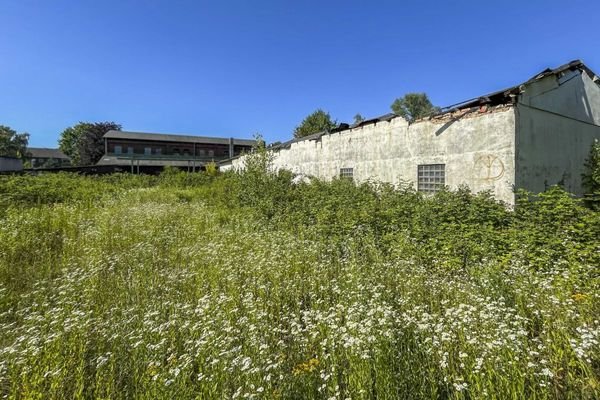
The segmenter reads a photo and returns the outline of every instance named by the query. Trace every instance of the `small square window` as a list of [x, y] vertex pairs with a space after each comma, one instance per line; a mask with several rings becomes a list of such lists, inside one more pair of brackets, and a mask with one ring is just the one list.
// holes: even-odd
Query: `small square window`
[[426, 193], [434, 193], [440, 191], [445, 185], [445, 164], [428, 164], [424, 165], [418, 165], [418, 191]]
[[353, 168], [341, 168], [340, 171], [340, 178], [351, 179], [353, 179]]
[[122, 147], [119, 145], [115, 145], [114, 148], [114, 153], [117, 154], [121, 154], [122, 152]]
[[151, 155], [152, 151], [151, 152], [151, 147], [145, 147], [144, 150], [144, 154], [147, 155]]

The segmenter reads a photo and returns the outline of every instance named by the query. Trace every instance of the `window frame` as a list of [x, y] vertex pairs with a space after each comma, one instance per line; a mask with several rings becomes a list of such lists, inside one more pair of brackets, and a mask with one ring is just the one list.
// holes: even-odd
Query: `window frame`
[[437, 163], [435, 164], [421, 164], [417, 165], [417, 191], [428, 194], [434, 194], [443, 189], [446, 185], [446, 164]]
[[339, 178], [342, 179], [348, 179], [353, 180], [354, 178], [354, 168], [352, 167], [344, 167], [339, 169]]

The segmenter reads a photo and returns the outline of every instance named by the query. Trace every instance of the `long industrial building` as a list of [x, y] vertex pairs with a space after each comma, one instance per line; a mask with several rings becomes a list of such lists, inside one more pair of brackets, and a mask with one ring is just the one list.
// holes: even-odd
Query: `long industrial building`
[[[445, 109], [435, 115], [410, 123], [399, 115], [389, 114], [362, 122], [356, 125], [292, 140], [274, 148], [274, 168], [287, 169], [299, 174], [328, 179], [341, 176], [361, 181], [372, 180], [394, 183], [412, 183], [419, 191], [434, 192], [445, 186], [453, 189], [465, 184], [475, 192], [491, 191], [496, 198], [511, 204], [515, 200], [514, 188], [521, 188], [535, 192], [541, 192], [551, 185], [560, 184], [573, 194], [583, 195], [582, 173], [594, 139], [600, 140], [600, 88], [598, 76], [581, 61], [577, 60], [553, 69], [546, 69], [518, 85], [472, 99]], [[244, 156], [222, 162], [221, 169], [244, 168]]]

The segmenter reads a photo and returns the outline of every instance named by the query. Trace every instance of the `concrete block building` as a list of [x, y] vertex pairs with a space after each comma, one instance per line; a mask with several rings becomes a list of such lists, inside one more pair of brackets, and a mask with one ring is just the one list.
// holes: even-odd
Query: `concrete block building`
[[[474, 192], [490, 190], [497, 198], [510, 204], [514, 202], [514, 188], [522, 188], [535, 192], [541, 192], [550, 185], [561, 184], [570, 192], [581, 196], [583, 190], [581, 176], [593, 141], [600, 138], [600, 84], [598, 76], [577, 60], [553, 69], [546, 69], [523, 83], [446, 108], [436, 115], [410, 123], [400, 116], [389, 114], [354, 125], [293, 140], [274, 148], [274, 168], [286, 168], [296, 173], [328, 179], [340, 176], [351, 177], [358, 181], [375, 180], [393, 183], [412, 182], [419, 191], [434, 192], [445, 186], [455, 189], [460, 185], [468, 185]], [[244, 158], [240, 157], [224, 162], [221, 169], [243, 168]]]

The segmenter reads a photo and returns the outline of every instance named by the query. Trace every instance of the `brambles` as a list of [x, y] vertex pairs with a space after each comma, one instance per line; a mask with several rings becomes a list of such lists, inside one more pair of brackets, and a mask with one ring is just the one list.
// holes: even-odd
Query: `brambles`
[[158, 178], [125, 175], [94, 178], [63, 175], [12, 178], [0, 177], [0, 194], [4, 194], [0, 218], [0, 397], [17, 398], [576, 398], [598, 398], [600, 388], [600, 289], [598, 240], [600, 216], [560, 190], [554, 188], [534, 202], [523, 199], [514, 213], [484, 194], [473, 195], [466, 189], [425, 198], [408, 187], [397, 189], [381, 184], [355, 185], [345, 180], [292, 184], [289, 174], [256, 170], [254, 177], [229, 173], [212, 176], [169, 171]]

